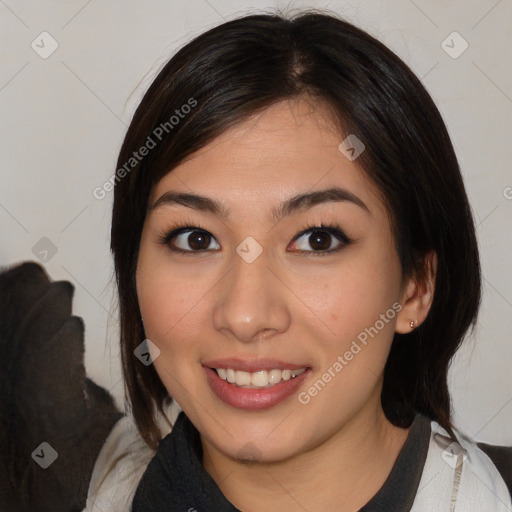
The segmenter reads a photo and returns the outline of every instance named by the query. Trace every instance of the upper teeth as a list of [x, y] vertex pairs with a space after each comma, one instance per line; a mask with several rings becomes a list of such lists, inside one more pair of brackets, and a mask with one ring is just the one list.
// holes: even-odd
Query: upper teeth
[[301, 374], [305, 371], [305, 368], [291, 370], [287, 369], [283, 370], [279, 369], [274, 369], [269, 371], [265, 370], [254, 372], [237, 371], [232, 369], [216, 368], [216, 370], [220, 378], [238, 386], [250, 388], [255, 387], [269, 387], [278, 383], [282, 380], [286, 381]]

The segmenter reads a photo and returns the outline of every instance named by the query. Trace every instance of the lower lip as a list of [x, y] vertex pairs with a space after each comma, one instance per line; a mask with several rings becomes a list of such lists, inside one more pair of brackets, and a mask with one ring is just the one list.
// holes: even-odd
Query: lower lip
[[255, 388], [247, 389], [229, 383], [219, 377], [215, 371], [207, 367], [203, 367], [206, 373], [207, 379], [211, 389], [217, 397], [230, 406], [241, 409], [250, 410], [262, 410], [270, 408], [283, 401], [295, 392], [296, 392], [311, 371], [309, 368], [296, 377], [287, 381], [282, 381], [272, 387], [259, 389]]

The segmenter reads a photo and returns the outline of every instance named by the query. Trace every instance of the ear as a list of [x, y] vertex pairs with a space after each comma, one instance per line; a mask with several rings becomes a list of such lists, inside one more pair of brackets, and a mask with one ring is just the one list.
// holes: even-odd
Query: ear
[[[424, 277], [420, 282], [417, 277], [412, 277], [404, 284], [399, 301], [402, 307], [397, 316], [397, 320], [395, 326], [395, 332], [402, 334], [409, 333], [420, 325], [426, 318], [430, 309], [433, 299], [435, 287], [435, 280], [437, 272], [437, 255], [433, 250], [424, 257], [425, 271]], [[414, 325], [410, 324], [414, 321]]]

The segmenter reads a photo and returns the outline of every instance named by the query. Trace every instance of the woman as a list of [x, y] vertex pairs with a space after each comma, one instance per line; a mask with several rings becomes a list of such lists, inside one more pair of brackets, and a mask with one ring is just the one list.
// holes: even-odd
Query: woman
[[[123, 370], [134, 419], [144, 445], [119, 422], [104, 447], [105, 454], [123, 437], [138, 446], [131, 459], [137, 468], [125, 488], [111, 484], [110, 501], [122, 496], [133, 510], [309, 510], [363, 511], [386, 510], [510, 510], [512, 504], [507, 485], [509, 466], [502, 467], [452, 425], [447, 377], [449, 363], [476, 319], [480, 298], [480, 267], [474, 226], [458, 163], [441, 116], [422, 84], [398, 57], [369, 35], [332, 15], [310, 12], [290, 18], [274, 15], [246, 16], [211, 29], [182, 48], [159, 73], [137, 109], [120, 152], [116, 174], [111, 243], [119, 292]], [[91, 497], [102, 479], [99, 460], [91, 486]]]

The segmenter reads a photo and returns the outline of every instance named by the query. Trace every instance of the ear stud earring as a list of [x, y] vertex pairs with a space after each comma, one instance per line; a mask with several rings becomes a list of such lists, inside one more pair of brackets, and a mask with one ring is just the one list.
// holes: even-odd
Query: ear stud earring
[[415, 326], [415, 322], [411, 320], [410, 323], [411, 330], [412, 328], [413, 330]]

